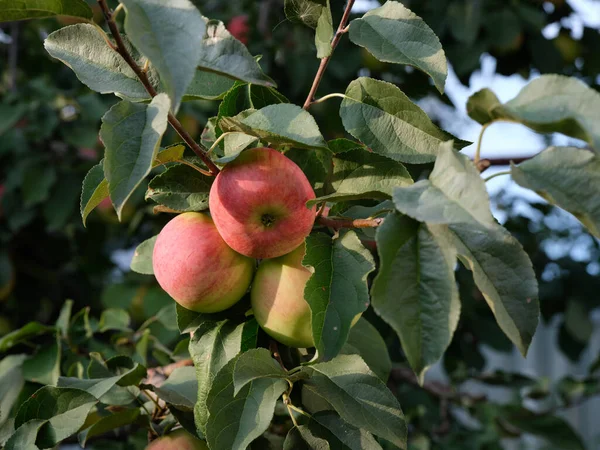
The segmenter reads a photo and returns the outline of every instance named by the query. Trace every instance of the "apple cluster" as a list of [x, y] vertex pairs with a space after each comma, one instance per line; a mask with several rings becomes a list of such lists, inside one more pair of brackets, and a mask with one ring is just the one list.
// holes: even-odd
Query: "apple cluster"
[[[295, 163], [278, 151], [268, 148], [256, 148], [245, 151], [218, 174], [210, 190], [209, 199], [210, 214], [191, 212], [180, 214], [169, 222], [158, 235], [153, 252], [153, 269], [158, 283], [175, 301], [185, 308], [202, 313], [213, 313], [226, 310], [236, 303], [251, 289], [251, 303], [255, 318], [264, 331], [277, 340], [289, 346], [306, 348], [314, 345], [311, 326], [311, 312], [308, 304], [304, 299], [304, 288], [312, 273], [301, 264], [305, 253], [304, 240], [311, 231], [315, 218], [315, 208], [307, 208], [306, 202], [316, 197], [307, 177]], [[256, 260], [261, 260], [256, 271]]]

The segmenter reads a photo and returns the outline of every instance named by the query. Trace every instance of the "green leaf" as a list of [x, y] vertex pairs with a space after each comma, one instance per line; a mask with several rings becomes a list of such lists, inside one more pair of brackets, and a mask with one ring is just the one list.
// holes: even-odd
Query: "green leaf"
[[331, 183], [336, 192], [310, 201], [306, 204], [310, 206], [324, 201], [333, 202], [341, 202], [366, 198], [377, 198], [390, 199], [394, 187], [413, 184], [412, 178], [404, 166], [400, 163], [367, 151], [363, 149], [357, 149], [336, 154], [333, 160], [333, 174]]
[[106, 148], [104, 163], [104, 172], [109, 184], [109, 190], [111, 199], [120, 220], [124, 205], [133, 192], [150, 172], [157, 154], [162, 136], [166, 129], [170, 102], [165, 94], [160, 94], [153, 99], [149, 105], [132, 103], [123, 101], [112, 107], [103, 117], [100, 132], [100, 136]]
[[141, 274], [154, 275], [152, 257], [155, 243], [158, 236], [153, 237], [148, 239], [138, 245], [134, 253], [130, 266], [131, 270]]
[[311, 309], [313, 338], [321, 360], [330, 360], [338, 354], [347, 340], [353, 320], [369, 307], [369, 299], [367, 277], [376, 267], [370, 252], [363, 247], [354, 231], [349, 231], [334, 240], [322, 233], [310, 235], [306, 240], [306, 254], [302, 262], [304, 266], [312, 268], [313, 272], [305, 287], [304, 296]]
[[116, 429], [135, 423], [140, 415], [140, 408], [134, 409], [127, 409], [110, 414], [101, 418], [91, 426], [79, 433], [78, 440], [81, 446], [84, 447], [89, 439], [106, 433], [112, 430]]
[[231, 35], [222, 22], [211, 20], [206, 23], [206, 31], [203, 39], [198, 49], [200, 53], [200, 57], [194, 60], [201, 69], [225, 75], [238, 80], [259, 85], [276, 87], [276, 83], [273, 80], [264, 74], [259, 64], [243, 44]]
[[5, 22], [39, 18], [48, 17], [59, 15], [77, 17], [88, 19], [92, 19], [92, 11], [85, 1], [81, 0], [23, 0], [19, 1], [15, 0], [0, 0], [0, 22]]
[[39, 448], [36, 444], [36, 441], [41, 428], [48, 423], [46, 420], [35, 419], [25, 423], [16, 430], [6, 443], [3, 450], [39, 450]]
[[204, 319], [194, 332], [193, 338], [190, 342], [189, 349], [195, 367], [198, 384], [198, 391], [197, 400], [194, 411], [196, 426], [202, 433], [206, 435], [206, 425], [209, 417], [207, 399], [214, 379], [218, 372], [241, 351], [243, 335], [245, 324], [238, 324], [228, 320], [215, 321], [208, 319]]
[[161, 82], [171, 101], [167, 108], [172, 107], [173, 111], [177, 112], [181, 99], [185, 94], [196, 73], [196, 66], [201, 54], [201, 46], [206, 24], [200, 13], [190, 0], [172, 0], [168, 2], [163, 2], [159, 0], [123, 0], [127, 13], [124, 24], [126, 33], [131, 42], [145, 55], [160, 74]]
[[308, 151], [304, 149], [293, 148], [285, 152], [285, 155], [299, 166], [306, 176], [317, 195], [322, 195], [326, 180], [330, 172], [332, 165], [332, 154], [329, 150], [323, 149], [316, 149]]
[[23, 342], [35, 337], [51, 332], [55, 331], [55, 327], [43, 325], [37, 322], [30, 322], [21, 328], [10, 333], [0, 338], [0, 352], [5, 352], [11, 348]]
[[103, 332], [111, 330], [124, 331], [130, 331], [129, 325], [130, 323], [130, 317], [128, 312], [123, 309], [110, 308], [103, 311], [100, 318], [99, 325], [99, 331]]
[[517, 165], [511, 165], [511, 174], [514, 180], [521, 186], [535, 191], [549, 202], [558, 206], [568, 211], [578, 218], [596, 237], [600, 237], [600, 197], [597, 192], [600, 185], [600, 158], [597, 153], [582, 149], [571, 147], [550, 147], [529, 160]]
[[71, 318], [72, 312], [73, 300], [66, 300], [62, 307], [57, 320], [55, 324], [56, 328], [60, 331], [60, 335], [64, 338], [68, 338], [68, 331], [69, 325]]
[[460, 313], [460, 301], [454, 275], [454, 269], [456, 265], [456, 252], [451, 243], [442, 241], [431, 233], [426, 227], [398, 214], [389, 214], [377, 231], [376, 238], [381, 267], [371, 289], [373, 308], [394, 330], [400, 338], [404, 352], [419, 381], [423, 383], [425, 373], [431, 365], [439, 360], [449, 345], [457, 325]]
[[200, 99], [207, 100], [218, 100], [223, 98], [226, 94], [235, 85], [235, 80], [219, 74], [202, 70], [197, 70], [183, 98], [183, 101], [196, 100]]
[[495, 107], [501, 105], [500, 101], [493, 91], [487, 88], [484, 88], [469, 97], [466, 107], [469, 117], [481, 124], [485, 124], [493, 121], [494, 117], [491, 113]]
[[365, 362], [374, 373], [385, 382], [388, 380], [392, 367], [392, 363], [388, 352], [386, 343], [376, 328], [372, 325], [362, 316], [357, 323], [351, 329], [346, 344], [342, 349], [342, 354], [357, 354], [362, 357]]
[[108, 182], [104, 176], [103, 159], [100, 163], [92, 167], [85, 177], [83, 183], [80, 204], [80, 208], [83, 224], [86, 225], [86, 220], [91, 211], [97, 207], [105, 198], [109, 196], [109, 189]]
[[473, 272], [475, 281], [493, 312], [499, 325], [524, 355], [537, 326], [539, 311], [537, 295], [537, 284], [530, 260], [517, 240], [496, 222], [490, 212], [489, 200], [485, 185], [473, 163], [466, 157], [453, 151], [448, 143], [440, 147], [440, 153], [429, 179], [420, 181], [411, 186], [395, 188], [393, 198], [397, 210], [413, 218], [428, 224], [429, 232], [442, 242], [453, 243], [462, 262]]
[[315, 30], [315, 44], [317, 48], [317, 58], [324, 58], [331, 55], [331, 43], [334, 34], [330, 4], [329, 0], [286, 0], [284, 5], [286, 17], [292, 22], [301, 23]]
[[380, 379], [373, 373], [358, 355], [342, 355], [329, 362], [316, 364], [302, 368], [311, 376], [305, 382], [305, 388], [325, 399], [333, 406], [343, 420], [356, 427], [368, 431], [389, 441], [402, 449], [407, 449], [407, 426], [399, 404], [394, 396]]
[[192, 411], [197, 400], [198, 388], [198, 381], [196, 377], [196, 372], [194, 367], [181, 367], [174, 370], [168, 378], [162, 385], [153, 387], [153, 391], [164, 401], [175, 406], [179, 409], [187, 411]]
[[581, 438], [568, 422], [559, 417], [548, 414], [536, 414], [524, 408], [513, 408], [507, 407], [505, 413], [501, 416], [507, 420], [510, 424], [526, 433], [540, 437], [551, 443], [553, 448], [568, 450], [585, 450], [586, 447]]
[[227, 132], [223, 140], [224, 156], [217, 159], [214, 161], [220, 164], [225, 164], [234, 160], [241, 154], [241, 152], [253, 144], [259, 141], [257, 137], [248, 135], [241, 132]]
[[234, 390], [234, 369], [238, 358], [234, 358], [221, 369], [214, 380], [206, 401], [209, 413], [205, 434], [209, 445], [212, 450], [245, 450], [251, 442], [262, 434], [268, 428], [273, 416], [276, 401], [288, 387], [288, 383], [282, 379], [261, 378], [250, 382], [235, 395]]
[[52, 188], [55, 184], [57, 180], [57, 175], [55, 170], [51, 165], [43, 164], [42, 164], [27, 168], [23, 176], [23, 181], [21, 186], [23, 197], [25, 207], [31, 207], [48, 200]]
[[[441, 143], [454, 138], [451, 134], [441, 130], [433, 124], [425, 112], [416, 105], [398, 88], [393, 84], [369, 78], [359, 78], [349, 84], [345, 94], [346, 98], [341, 102], [340, 113], [345, 130], [365, 144], [374, 152], [394, 160], [413, 164], [431, 162], [435, 160]], [[457, 139], [454, 146], [461, 148], [469, 143]]]
[[181, 212], [196, 211], [200, 211], [208, 209], [208, 196], [213, 179], [203, 175], [195, 169], [183, 164], [178, 164], [170, 167], [164, 172], [152, 179], [148, 185], [148, 189], [145, 195], [146, 200], [150, 199], [161, 205], [165, 206], [170, 209]]
[[[132, 101], [150, 99], [150, 96], [134, 72], [121, 55], [108, 46], [106, 42], [95, 26], [88, 24], [75, 24], [60, 29], [52, 33], [46, 38], [44, 45], [49, 54], [62, 62], [74, 71], [80, 81], [94, 91], [101, 93], [116, 93]], [[140, 55], [129, 45], [128, 49], [137, 63], [143, 65], [144, 57]]]
[[287, 373], [271, 355], [268, 349], [261, 348], [259, 349], [253, 349], [243, 353], [238, 357], [234, 369], [233, 375], [234, 395], [237, 395], [241, 389], [254, 380], [265, 378], [281, 379], [286, 377]]
[[61, 349], [60, 332], [57, 330], [55, 339], [51, 344], [45, 345], [39, 348], [38, 352], [23, 363], [23, 375], [25, 380], [45, 385], [55, 385], [60, 375]]
[[234, 117], [225, 117], [220, 120], [219, 125], [223, 131], [240, 131], [270, 143], [280, 145], [288, 145], [300, 148], [314, 149], [327, 148], [327, 145], [314, 118], [306, 111], [297, 105], [282, 103], [267, 106], [259, 110], [241, 114]]
[[53, 447], [63, 440], [77, 432], [84, 423], [88, 413], [98, 401], [94, 396], [80, 389], [64, 388], [45, 386], [40, 389], [21, 405], [16, 416], [15, 425], [17, 429], [22, 425], [34, 419], [45, 420], [38, 433], [36, 443], [41, 448]]
[[179, 330], [181, 334], [189, 333], [195, 330], [199, 326], [204, 315], [193, 311], [188, 310], [176, 303], [176, 307], [177, 325]]
[[356, 44], [365, 48], [381, 61], [386, 62], [412, 65], [432, 77], [438, 90], [443, 93], [448, 70], [445, 55], [438, 37], [421, 18], [397, 1], [388, 0], [383, 6], [370, 10], [361, 18], [353, 20], [350, 24], [349, 33], [350, 40]]
[[[483, 110], [483, 105], [487, 106], [487, 115], [494, 120], [504, 120], [515, 121], [541, 133], [557, 132], [586, 141], [599, 152], [600, 150], [600, 131], [597, 125], [597, 118], [600, 113], [600, 93], [575, 78], [558, 75], [542, 75], [526, 85], [515, 98], [503, 105], [489, 100], [483, 103], [478, 100], [472, 100]], [[481, 119], [485, 119], [486, 115], [476, 114], [473, 118], [481, 123]], [[485, 93], [486, 98], [491, 97], [490, 93]]]
[[[20, 393], [25, 384], [23, 372], [23, 364], [27, 356], [19, 353], [18, 355], [11, 355], [7, 356], [0, 361], [0, 426], [9, 418], [10, 412], [17, 401]], [[0, 445], [2, 445], [1, 440]]]
[[361, 450], [365, 449], [374, 450], [381, 450], [381, 446], [377, 442], [372, 435], [364, 430], [355, 427], [342, 420], [340, 416], [330, 411], [324, 411], [313, 415], [312, 418], [323, 427], [327, 429], [342, 444], [351, 450]]
[[283, 450], [329, 450], [332, 449], [328, 440], [318, 435], [323, 430], [314, 421], [310, 421], [307, 425], [294, 426], [288, 433], [284, 443]]

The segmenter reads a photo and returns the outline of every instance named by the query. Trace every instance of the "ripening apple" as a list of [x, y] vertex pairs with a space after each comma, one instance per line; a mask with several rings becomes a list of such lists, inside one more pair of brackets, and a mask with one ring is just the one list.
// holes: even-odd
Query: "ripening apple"
[[231, 18], [226, 27], [232, 36], [237, 39], [245, 45], [247, 45], [249, 41], [249, 37], [250, 29], [248, 23], [248, 16], [244, 15], [239, 15]]
[[218, 231], [226, 243], [233, 249], [246, 256], [259, 259], [278, 257], [290, 252], [300, 245], [311, 231], [315, 218], [315, 208], [306, 208], [306, 202], [315, 198], [315, 194], [308, 180], [302, 171], [295, 163], [278, 151], [268, 148], [256, 148], [245, 151], [235, 160], [227, 165], [217, 176], [211, 188], [209, 200], [210, 211]]
[[192, 435], [183, 429], [179, 429], [167, 435], [154, 440], [151, 444], [146, 447], [146, 450], [209, 450], [205, 442]]
[[311, 310], [304, 298], [304, 290], [307, 282], [311, 275], [310, 271], [301, 264], [305, 253], [305, 245], [301, 245], [292, 252], [274, 259], [267, 259], [261, 262], [255, 276], [251, 291], [251, 302], [254, 315], [258, 323], [265, 332], [278, 341], [290, 347], [304, 348], [313, 347], [314, 343], [312, 335]]
[[190, 310], [203, 313], [211, 313], [225, 310], [240, 300], [246, 292], [252, 279], [255, 262], [229, 248], [219, 234], [211, 218], [207, 214], [188, 212], [179, 215], [170, 221], [159, 233], [153, 251], [153, 266], [155, 277], [162, 288], [180, 305]]

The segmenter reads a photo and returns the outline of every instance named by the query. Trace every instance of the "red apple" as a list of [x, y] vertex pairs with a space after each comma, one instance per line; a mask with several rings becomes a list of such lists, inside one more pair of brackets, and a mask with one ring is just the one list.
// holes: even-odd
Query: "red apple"
[[211, 218], [205, 214], [189, 212], [179, 215], [173, 219], [162, 229], [156, 241], [153, 253], [153, 267], [156, 278], [161, 287], [178, 303], [189, 310], [205, 313], [211, 313], [225, 310], [240, 300], [246, 292], [251, 282], [255, 264], [253, 260], [237, 253], [226, 245], [215, 227]]
[[306, 208], [306, 201], [316, 198], [314, 192], [308, 180], [300, 168], [288, 158], [279, 152], [269, 148], [256, 148], [245, 151], [234, 161], [226, 165], [216, 178], [211, 188], [209, 203], [211, 213], [217, 229], [227, 244], [241, 254], [255, 258], [274, 258], [290, 252], [300, 245], [311, 231], [315, 218], [315, 208]]
[[154, 440], [151, 444], [146, 447], [146, 450], [208, 450], [208, 447], [205, 442], [199, 439], [182, 429], [179, 429], [167, 435]]
[[248, 23], [248, 16], [244, 15], [238, 15], [231, 18], [226, 27], [233, 37], [234, 37], [244, 44], [247, 45], [249, 41], [249, 37], [250, 29]]
[[314, 346], [311, 322], [311, 311], [309, 305], [304, 298], [304, 288], [311, 275], [310, 271], [301, 264], [305, 253], [305, 246], [301, 245], [292, 252], [277, 258], [262, 261], [257, 271], [251, 290], [251, 301], [254, 315], [258, 323], [265, 332], [278, 341], [288, 346], [293, 347], [305, 348]]

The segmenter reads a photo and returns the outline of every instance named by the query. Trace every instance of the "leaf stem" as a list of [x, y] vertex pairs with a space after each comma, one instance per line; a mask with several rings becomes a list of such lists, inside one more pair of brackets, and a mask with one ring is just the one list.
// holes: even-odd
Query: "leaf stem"
[[480, 132], [476, 149], [476, 151], [473, 162], [477, 166], [478, 166], [480, 161], [481, 155], [481, 150], [482, 142], [484, 134], [488, 127], [492, 125], [494, 123], [493, 121], [483, 125], [480, 131]]
[[321, 62], [308, 95], [303, 106], [303, 109], [307, 110], [312, 104], [318, 88], [328, 65], [329, 61], [343, 34], [347, 32], [347, 24], [350, 16], [351, 10], [356, 0], [348, 0], [341, 20], [337, 30], [331, 43], [331, 54], [321, 60]]
[[507, 171], [501, 171], [493, 174], [484, 179], [485, 182], [487, 182], [494, 178], [505, 175], [511, 175], [511, 171], [509, 170], [505, 170]]
[[358, 219], [330, 218], [321, 216], [315, 221], [319, 224], [327, 227], [332, 228], [337, 231], [342, 228], [370, 228], [379, 227], [383, 222], [385, 218]]
[[347, 97], [343, 94], [339, 93], [331, 93], [313, 101], [312, 102], [311, 104], [315, 104], [320, 103], [332, 98], [337, 97], [338, 97], [343, 99]]
[[[112, 46], [114, 50], [120, 54], [134, 72], [152, 98], [159, 94], [150, 82], [145, 72], [137, 63], [127, 49], [125, 45], [112, 13], [105, 0], [97, 0], [116, 44]], [[209, 157], [206, 152], [190, 135], [171, 112], [168, 116], [168, 121], [174, 129], [186, 143], [207, 166], [212, 176], [216, 176], [220, 171], [219, 169]]]
[[207, 152], [208, 154], [212, 153], [217, 146], [225, 137], [234, 132], [226, 132], [222, 134], [216, 139], [208, 150]]
[[197, 171], [206, 176], [211, 176], [213, 175], [209, 172], [204, 170], [197, 166], [196, 165], [184, 160], [176, 160], [173, 162], [177, 162], [188, 166], [192, 168]]

